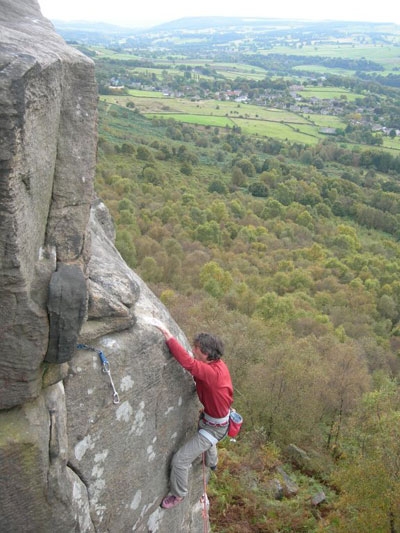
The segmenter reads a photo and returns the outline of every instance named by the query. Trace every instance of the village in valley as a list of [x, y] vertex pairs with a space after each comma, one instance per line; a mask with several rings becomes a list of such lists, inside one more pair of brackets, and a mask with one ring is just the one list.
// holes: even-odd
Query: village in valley
[[103, 25], [101, 30], [61, 24], [56, 28], [67, 40], [96, 61], [100, 95], [132, 95], [130, 106], [136, 105], [136, 112], [142, 111], [136, 100], [142, 96], [164, 97], [166, 109], [169, 101], [186, 100], [197, 104], [206, 100], [234, 103], [239, 108], [230, 115], [256, 118], [245, 106], [283, 110], [313, 122], [313, 116], [338, 117], [340, 121], [319, 124], [318, 134], [338, 137], [339, 141], [363, 142], [370, 145], [382, 145], [385, 138], [395, 149], [394, 141], [400, 139], [400, 110], [398, 90], [400, 86], [400, 28], [393, 24], [327, 22], [319, 24], [308, 22], [232, 19], [228, 17], [183, 19], [145, 30], [137, 31]]

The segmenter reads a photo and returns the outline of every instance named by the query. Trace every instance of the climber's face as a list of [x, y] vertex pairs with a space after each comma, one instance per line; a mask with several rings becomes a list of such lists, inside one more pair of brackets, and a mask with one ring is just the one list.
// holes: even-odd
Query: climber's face
[[203, 353], [198, 345], [194, 345], [192, 349], [193, 354], [195, 359], [199, 361], [206, 362], [208, 362], [207, 357], [208, 359], [208, 355]]

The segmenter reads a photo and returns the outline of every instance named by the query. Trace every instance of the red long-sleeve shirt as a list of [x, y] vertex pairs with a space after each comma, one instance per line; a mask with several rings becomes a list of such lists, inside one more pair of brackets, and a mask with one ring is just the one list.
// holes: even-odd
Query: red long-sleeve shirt
[[213, 418], [224, 418], [229, 412], [230, 407], [233, 401], [233, 387], [229, 370], [225, 362], [221, 360], [209, 362], [204, 362], [194, 359], [174, 337], [167, 341], [168, 348], [176, 360], [180, 363], [182, 367], [189, 371], [195, 379], [197, 392], [200, 402], [203, 404], [205, 412]]

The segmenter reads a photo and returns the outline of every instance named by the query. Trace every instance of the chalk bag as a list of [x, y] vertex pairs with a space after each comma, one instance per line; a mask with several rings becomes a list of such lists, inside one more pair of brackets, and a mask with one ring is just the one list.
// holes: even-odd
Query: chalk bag
[[239, 433], [240, 432], [243, 421], [242, 417], [238, 412], [234, 411], [230, 411], [229, 419], [229, 423], [228, 436], [231, 437], [236, 437]]

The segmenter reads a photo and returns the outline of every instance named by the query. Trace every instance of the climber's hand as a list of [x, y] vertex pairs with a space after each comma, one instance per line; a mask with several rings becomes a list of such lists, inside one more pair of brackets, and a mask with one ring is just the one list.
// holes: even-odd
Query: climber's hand
[[173, 336], [171, 332], [158, 320], [154, 320], [151, 325], [159, 329], [164, 336], [166, 341], [170, 339], [172, 339]]
[[156, 325], [155, 323], [155, 327], [157, 327], [161, 332], [164, 336], [165, 340], [169, 340], [169, 339], [173, 338], [173, 335], [171, 333], [165, 326], [161, 325]]
[[143, 322], [147, 324], [155, 327], [160, 330], [163, 334], [166, 340], [168, 340], [173, 337], [173, 336], [163, 323], [158, 319], [152, 316], [146, 316], [142, 317]]

